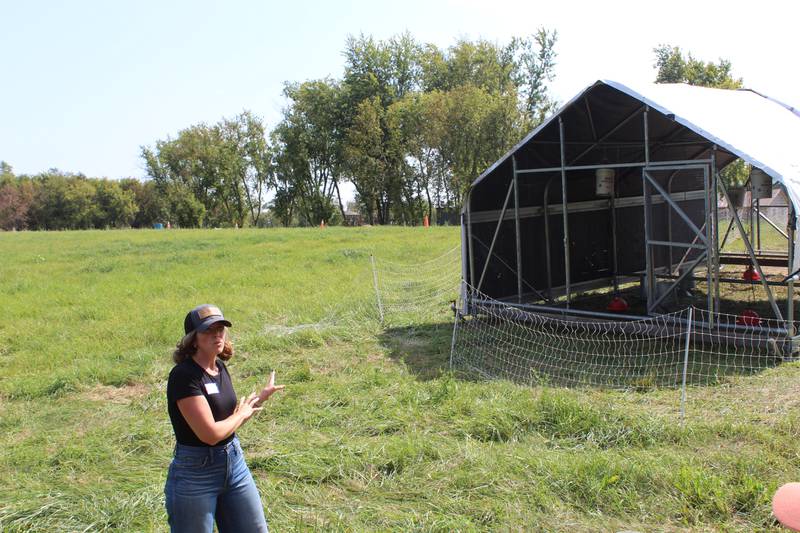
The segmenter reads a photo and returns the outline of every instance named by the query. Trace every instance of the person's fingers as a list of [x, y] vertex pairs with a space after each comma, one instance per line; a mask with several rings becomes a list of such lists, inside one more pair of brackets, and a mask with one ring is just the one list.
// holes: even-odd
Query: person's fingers
[[283, 390], [285, 387], [285, 385], [275, 385], [274, 388], [276, 390]]

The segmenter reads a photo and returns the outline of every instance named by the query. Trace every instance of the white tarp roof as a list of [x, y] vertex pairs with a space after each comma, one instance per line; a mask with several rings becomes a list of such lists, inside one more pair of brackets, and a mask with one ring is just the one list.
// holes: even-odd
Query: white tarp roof
[[612, 81], [602, 82], [619, 90], [666, 114], [673, 114], [676, 121], [736, 155], [752, 165], [762, 169], [775, 180], [785, 185], [796, 209], [800, 211], [800, 124], [800, 118], [794, 110], [776, 101], [750, 90], [728, 90], [691, 86], [683, 84], [649, 84], [639, 87], [628, 86]]

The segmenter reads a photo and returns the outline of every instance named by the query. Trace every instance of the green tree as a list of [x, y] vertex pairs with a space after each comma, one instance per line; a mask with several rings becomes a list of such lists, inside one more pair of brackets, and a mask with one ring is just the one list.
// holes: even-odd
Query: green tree
[[[655, 67], [657, 68], [656, 83], [685, 83], [691, 85], [724, 89], [737, 89], [743, 87], [743, 80], [733, 76], [731, 62], [721, 58], [717, 63], [711, 62], [706, 62], [694, 58], [691, 53], [684, 54], [678, 46], [661, 45], [653, 49], [656, 57]], [[750, 168], [743, 160], [737, 159], [720, 171], [721, 179], [729, 186], [741, 186], [745, 184], [749, 176]]]
[[173, 182], [165, 185], [161, 188], [166, 196], [170, 219], [177, 227], [190, 228], [200, 227], [204, 224], [206, 213], [206, 209], [204, 205], [185, 184], [178, 182]]
[[654, 49], [656, 60], [655, 67], [657, 68], [656, 83], [686, 83], [692, 85], [728, 89], [735, 89], [743, 87], [743, 79], [732, 76], [732, 69], [730, 61], [721, 59], [716, 63], [712, 62], [706, 62], [694, 58], [691, 53], [684, 54], [679, 47], [661, 44]]
[[121, 228], [130, 226], [134, 219], [138, 210], [134, 193], [123, 188], [119, 182], [104, 179], [96, 181], [95, 201], [96, 205], [94, 227], [100, 228], [109, 227]]
[[38, 229], [54, 230], [63, 229], [87, 229], [92, 228], [96, 217], [97, 209], [95, 202], [96, 189], [93, 181], [80, 174], [75, 175], [61, 172], [55, 168], [33, 177], [34, 195], [29, 214], [29, 219], [32, 227]]
[[475, 41], [461, 40], [444, 52], [433, 45], [418, 45], [408, 34], [385, 41], [375, 41], [370, 37], [348, 38], [345, 51], [345, 73], [343, 81], [347, 102], [343, 116], [343, 162], [368, 218], [379, 223], [418, 221], [425, 210], [432, 214], [432, 204], [443, 207], [460, 202], [464, 191], [474, 178], [555, 107], [555, 102], [548, 96], [547, 85], [554, 77], [556, 33], [540, 29], [532, 38], [516, 38], [503, 46], [483, 40]]
[[135, 228], [146, 228], [150, 227], [155, 223], [165, 223], [170, 221], [169, 212], [169, 207], [165, 193], [159, 190], [155, 182], [151, 180], [143, 182], [133, 178], [127, 178], [120, 181], [120, 185], [122, 189], [129, 192], [133, 195], [136, 206], [136, 212], [130, 225]]
[[222, 166], [225, 185], [224, 190], [231, 192], [231, 199], [234, 203], [239, 225], [245, 225], [245, 210], [252, 224], [257, 225], [261, 214], [266, 194], [270, 184], [271, 155], [263, 121], [247, 110], [231, 119], [225, 119], [217, 125], [223, 147], [222, 152], [223, 159]]
[[250, 112], [246, 111], [231, 119], [225, 119], [214, 125], [199, 124], [180, 131], [175, 139], [158, 140], [153, 148], [142, 147], [141, 152], [148, 175], [161, 187], [171, 183], [179, 183], [186, 187], [204, 207], [204, 218], [209, 224], [217, 225], [257, 223], [270, 182], [270, 154], [263, 122]]
[[325, 79], [285, 85], [284, 93], [291, 103], [284, 111], [283, 119], [272, 132], [275, 154], [273, 167], [276, 189], [276, 196], [273, 205], [282, 220], [290, 221], [295, 210], [305, 224], [318, 224], [323, 220], [330, 222], [334, 215], [337, 202], [340, 215], [344, 219], [344, 209], [339, 185], [342, 171], [342, 117], [341, 110], [344, 100], [341, 86], [332, 80]]

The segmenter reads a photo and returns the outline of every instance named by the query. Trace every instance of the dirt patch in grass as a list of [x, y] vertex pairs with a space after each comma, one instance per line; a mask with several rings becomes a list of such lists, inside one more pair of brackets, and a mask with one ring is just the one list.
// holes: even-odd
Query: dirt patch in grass
[[106, 385], [97, 385], [90, 388], [83, 392], [82, 396], [88, 400], [102, 402], [108, 402], [118, 404], [128, 404], [137, 399], [144, 397], [150, 392], [150, 388], [146, 385], [142, 384], [132, 384], [117, 387]]

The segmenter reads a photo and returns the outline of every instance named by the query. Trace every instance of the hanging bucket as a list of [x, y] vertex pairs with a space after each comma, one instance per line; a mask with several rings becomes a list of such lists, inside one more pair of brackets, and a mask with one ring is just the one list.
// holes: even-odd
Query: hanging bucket
[[596, 180], [596, 196], [601, 197], [611, 197], [614, 191], [614, 181], [615, 173], [614, 169], [604, 168], [596, 170], [595, 174]]
[[772, 197], [772, 178], [762, 170], [755, 167], [753, 167], [750, 174], [750, 177], [752, 193], [754, 199], [764, 199]]

